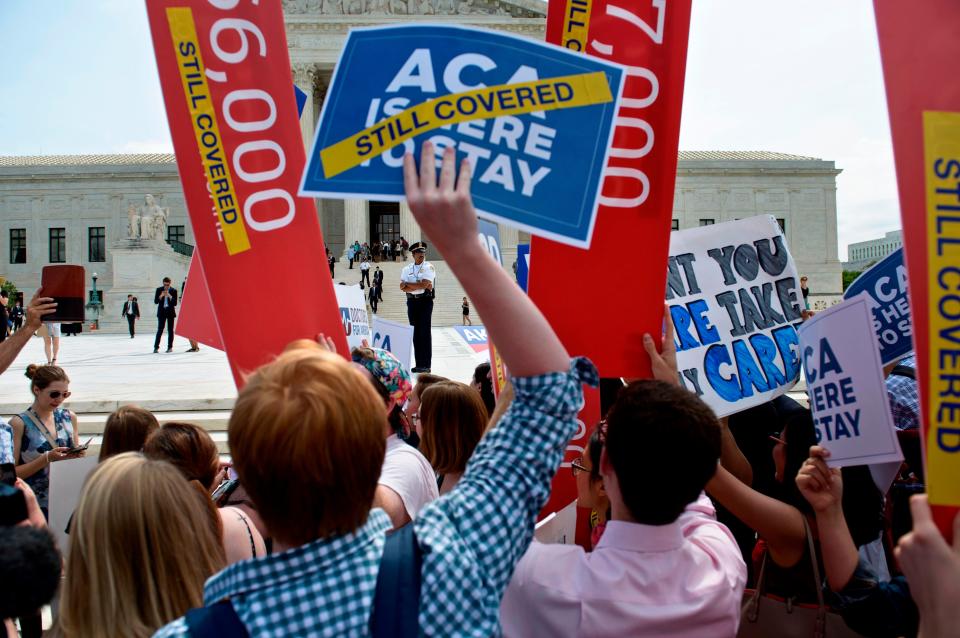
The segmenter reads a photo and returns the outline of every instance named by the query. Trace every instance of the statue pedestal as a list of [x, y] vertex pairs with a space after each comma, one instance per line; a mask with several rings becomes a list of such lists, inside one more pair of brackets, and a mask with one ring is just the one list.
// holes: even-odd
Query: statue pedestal
[[137, 297], [141, 316], [137, 324], [137, 334], [153, 334], [156, 329], [156, 306], [154, 302], [154, 294], [157, 287], [161, 286], [164, 277], [170, 277], [172, 286], [179, 292], [188, 270], [190, 258], [175, 252], [164, 240], [125, 239], [114, 243], [110, 252], [112, 258], [113, 286], [104, 292], [103, 307], [100, 318], [100, 331], [105, 332], [125, 333], [128, 329], [127, 320], [120, 315], [128, 294]]

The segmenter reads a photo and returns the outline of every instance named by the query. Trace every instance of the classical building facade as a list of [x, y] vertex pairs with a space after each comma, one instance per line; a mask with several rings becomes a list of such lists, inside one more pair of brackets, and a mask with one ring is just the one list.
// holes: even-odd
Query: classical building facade
[[[42, 266], [51, 263], [84, 264], [89, 274], [98, 273], [98, 287], [120, 293], [146, 272], [114, 272], [111, 252], [129, 250], [132, 213], [158, 206], [165, 213], [165, 237], [172, 249], [188, 256], [194, 243], [173, 155], [166, 154], [0, 157], [0, 273], [28, 292], [37, 287]], [[827, 304], [842, 291], [837, 248], [836, 170], [833, 162], [808, 157], [764, 152], [680, 152], [673, 217], [674, 228], [683, 228], [769, 213], [781, 221], [799, 269], [810, 278], [811, 293]], [[325, 93], [349, 28], [415, 21], [437, 21], [483, 26], [542, 40], [545, 26], [545, 4], [537, 0], [283, 0], [294, 82], [309, 95], [301, 120], [304, 143], [309, 151]], [[317, 200], [319, 219], [327, 246], [336, 253], [342, 253], [347, 242], [392, 239], [402, 236], [411, 242], [423, 238], [406, 204], [361, 201]], [[500, 243], [506, 265], [514, 261], [517, 243], [529, 240], [525, 234], [502, 226]], [[627, 262], [642, 243], [642, 238], [625, 238], [623, 254], [615, 257]], [[106, 307], [105, 314], [119, 313], [119, 308]], [[178, 272], [169, 274], [177, 282], [182, 275]], [[157, 284], [142, 281], [136, 288]]]

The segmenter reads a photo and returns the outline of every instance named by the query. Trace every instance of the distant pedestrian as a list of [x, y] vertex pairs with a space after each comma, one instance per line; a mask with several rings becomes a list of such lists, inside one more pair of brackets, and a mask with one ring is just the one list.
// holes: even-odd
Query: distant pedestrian
[[810, 305], [808, 299], [809, 291], [807, 283], [808, 279], [805, 275], [800, 278], [800, 286], [805, 308], [806, 310], [810, 310]]
[[470, 304], [467, 297], [463, 297], [462, 308], [462, 325], [472, 325], [472, 322], [470, 318]]
[[349, 263], [349, 269], [352, 269], [353, 267], [354, 258], [356, 253], [352, 244], [347, 249], [347, 253], [346, 253]]
[[7, 307], [9, 302], [9, 296], [8, 291], [4, 290], [0, 292], [0, 342], [3, 342], [7, 338], [10, 327]]
[[139, 306], [133, 295], [128, 295], [122, 309], [121, 316], [127, 320], [130, 337], [132, 340], [135, 336], [135, 321], [140, 318]]
[[328, 252], [327, 256], [329, 269], [331, 278], [334, 278], [335, 274], [335, 258], [332, 253]]
[[370, 276], [370, 264], [368, 260], [364, 258], [360, 265], [361, 277], [360, 282], [360, 286], [362, 290], [364, 287], [364, 281], [366, 281], [366, 285], [369, 286], [371, 285]]
[[25, 314], [22, 302], [19, 298], [10, 312], [10, 318], [13, 323], [13, 331], [17, 331], [22, 327]]
[[401, 252], [402, 260], [405, 261], [407, 257], [407, 252], [409, 248], [409, 244], [405, 238], [402, 235], [400, 238], [401, 248]]
[[162, 286], [157, 288], [155, 292], [155, 302], [157, 309], [158, 327], [153, 352], [158, 353], [165, 326], [167, 331], [167, 352], [173, 352], [174, 326], [178, 294], [176, 289], [171, 286], [171, 280], [168, 276], [162, 280]]
[[378, 308], [378, 296], [379, 286], [375, 281], [374, 284], [370, 286], [369, 296], [369, 300], [370, 306], [374, 314], [377, 314]]
[[383, 278], [384, 274], [382, 270], [378, 267], [376, 267], [373, 277], [374, 286], [376, 287], [378, 295], [378, 301], [382, 302], [383, 300], [382, 294], [383, 284]]

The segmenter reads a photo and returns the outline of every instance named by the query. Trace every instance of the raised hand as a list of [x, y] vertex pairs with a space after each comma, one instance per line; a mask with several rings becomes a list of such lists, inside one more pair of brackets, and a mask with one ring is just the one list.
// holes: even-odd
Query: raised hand
[[843, 488], [842, 481], [842, 474], [840, 468], [829, 468], [826, 463], [826, 459], [830, 457], [830, 451], [820, 446], [811, 446], [810, 451], [810, 456], [801, 467], [795, 480], [798, 488], [801, 493], [817, 513], [840, 508], [842, 505]]
[[651, 360], [653, 375], [655, 379], [675, 385], [680, 385], [678, 373], [677, 358], [675, 339], [675, 330], [669, 308], [665, 305], [664, 320], [665, 327], [660, 339], [660, 348], [659, 353], [654, 337], [649, 334], [643, 334], [643, 345]]
[[445, 148], [438, 182], [435, 164], [435, 153], [433, 144], [428, 141], [422, 145], [419, 175], [412, 154], [404, 156], [404, 181], [407, 201], [420, 227], [440, 253], [446, 257], [454, 251], [461, 250], [467, 246], [479, 246], [477, 239], [477, 221], [470, 194], [471, 167], [466, 159], [461, 162], [459, 176], [456, 175], [455, 152], [452, 147]]
[[25, 325], [31, 333], [37, 330], [41, 325], [43, 316], [53, 313], [57, 309], [57, 304], [51, 297], [41, 297], [42, 287], [35, 292], [26, 309], [26, 314]]

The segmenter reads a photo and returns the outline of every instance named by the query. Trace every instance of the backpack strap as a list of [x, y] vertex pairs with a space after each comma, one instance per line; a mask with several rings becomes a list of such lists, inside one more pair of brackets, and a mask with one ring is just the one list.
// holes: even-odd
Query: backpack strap
[[893, 375], [910, 378], [911, 379], [916, 379], [916, 373], [915, 369], [908, 366], [898, 364], [891, 370], [890, 374]]
[[212, 605], [189, 610], [185, 615], [185, 619], [190, 635], [196, 638], [249, 638], [249, 633], [237, 614], [229, 599], [224, 599]]
[[412, 638], [419, 635], [419, 605], [420, 599], [422, 554], [414, 533], [413, 524], [410, 523], [387, 536], [383, 555], [380, 564], [372, 613], [370, 630], [373, 638]]

